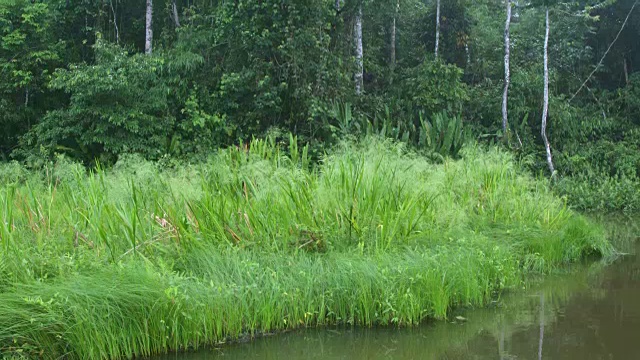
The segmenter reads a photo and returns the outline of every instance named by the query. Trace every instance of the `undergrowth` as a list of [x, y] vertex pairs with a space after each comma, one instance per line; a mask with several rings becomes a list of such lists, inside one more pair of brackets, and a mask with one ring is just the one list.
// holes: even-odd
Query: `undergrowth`
[[607, 256], [612, 252], [601, 227], [570, 210], [563, 201], [552, 194], [544, 181], [535, 179], [520, 170], [508, 153], [469, 146], [462, 150], [463, 160], [433, 164], [399, 144], [370, 138], [365, 144], [345, 144], [315, 167], [309, 164], [306, 149], [298, 149], [293, 138], [287, 150], [268, 140], [255, 140], [249, 145], [219, 151], [205, 163], [166, 168], [134, 158], [125, 159], [110, 170], [86, 171], [63, 160], [43, 173], [25, 173], [16, 165], [1, 173], [6, 181], [0, 192], [0, 350], [9, 357], [46, 358], [118, 358], [147, 355], [211, 344], [244, 336], [304, 326], [333, 325], [414, 325], [429, 318], [446, 319], [452, 307], [481, 306], [506, 288], [519, 284], [526, 273], [544, 273], [589, 255]]

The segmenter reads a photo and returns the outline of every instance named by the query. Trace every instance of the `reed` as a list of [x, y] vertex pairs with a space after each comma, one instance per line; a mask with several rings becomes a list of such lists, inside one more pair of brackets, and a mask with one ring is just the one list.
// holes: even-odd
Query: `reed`
[[364, 144], [347, 143], [312, 168], [305, 148], [298, 148], [293, 137], [287, 150], [270, 140], [255, 140], [248, 146], [221, 150], [204, 163], [169, 169], [131, 158], [107, 171], [98, 168], [88, 174], [73, 164], [60, 162], [47, 177], [34, 173], [9, 184], [0, 191], [1, 216], [0, 291], [0, 350], [8, 356], [118, 359], [196, 347], [246, 336], [299, 327], [342, 324], [363, 326], [384, 325], [411, 326], [430, 318], [445, 319], [454, 307], [481, 306], [504, 289], [519, 284], [528, 272], [545, 273], [590, 255], [608, 256], [613, 253], [601, 227], [567, 208], [563, 200], [553, 196], [544, 182], [525, 174], [507, 153], [475, 147], [464, 148], [462, 160], [433, 164], [399, 144], [371, 138]]

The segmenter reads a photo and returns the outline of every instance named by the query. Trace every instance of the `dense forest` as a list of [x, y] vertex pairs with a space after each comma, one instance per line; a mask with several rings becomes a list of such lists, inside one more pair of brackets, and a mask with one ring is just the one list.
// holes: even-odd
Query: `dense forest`
[[122, 153], [138, 153], [149, 159], [189, 158], [257, 136], [294, 132], [318, 154], [342, 137], [374, 133], [408, 142], [431, 153], [455, 155], [463, 142], [471, 140], [507, 145], [536, 172], [559, 179], [556, 187], [578, 207], [634, 210], [640, 203], [637, 193], [640, 167], [638, 113], [640, 109], [640, 50], [637, 46], [640, 18], [634, 0], [531, 1], [503, 0], [353, 0], [293, 1], [153, 0], [136, 2], [117, 0], [1, 0], [0, 5], [0, 155], [35, 168], [57, 153], [89, 165], [115, 163]]

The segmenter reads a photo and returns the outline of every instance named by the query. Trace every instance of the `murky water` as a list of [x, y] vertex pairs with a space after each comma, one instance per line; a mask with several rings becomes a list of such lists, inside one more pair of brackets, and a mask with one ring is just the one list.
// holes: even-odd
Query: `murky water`
[[[241, 359], [354, 359], [358, 360], [381, 359], [562, 359], [579, 360], [598, 359], [640, 359], [640, 256], [628, 255], [609, 265], [599, 263], [574, 268], [570, 274], [551, 277], [529, 288], [512, 292], [488, 308], [464, 311], [454, 315], [462, 316], [453, 322], [437, 322], [410, 329], [384, 328], [362, 329], [316, 329], [297, 331], [190, 354], [171, 355], [161, 358], [167, 360]], [[640, 247], [635, 247], [635, 254], [639, 253]]]

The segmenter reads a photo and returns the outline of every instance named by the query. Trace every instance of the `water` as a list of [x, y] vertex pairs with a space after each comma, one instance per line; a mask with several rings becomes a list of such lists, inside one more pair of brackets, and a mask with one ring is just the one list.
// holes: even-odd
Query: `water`
[[[360, 329], [329, 328], [296, 331], [255, 340], [251, 342], [229, 345], [196, 353], [164, 356], [163, 360], [243, 359], [329, 359], [333, 360], [344, 359], [368, 360], [373, 359], [500, 359], [581, 359], [640, 359], [640, 256], [628, 255], [609, 265], [600, 263], [576, 267], [569, 274], [551, 277], [526, 289], [513, 291], [487, 308], [459, 312], [451, 317], [454, 321], [432, 323], [410, 329], [384, 328]], [[640, 253], [638, 246], [633, 253]]]

